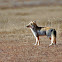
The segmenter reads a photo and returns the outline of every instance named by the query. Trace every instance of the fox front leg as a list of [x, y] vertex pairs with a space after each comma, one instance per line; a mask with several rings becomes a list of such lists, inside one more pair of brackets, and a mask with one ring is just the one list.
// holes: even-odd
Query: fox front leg
[[39, 39], [39, 37], [36, 37], [36, 41], [35, 45], [39, 44], [38, 45], [40, 44]]

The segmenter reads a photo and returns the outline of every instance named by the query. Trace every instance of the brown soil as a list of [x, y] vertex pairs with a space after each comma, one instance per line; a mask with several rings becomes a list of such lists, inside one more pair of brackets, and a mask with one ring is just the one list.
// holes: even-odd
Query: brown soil
[[[35, 43], [33, 36], [28, 36], [30, 37], [26, 36], [24, 40], [22, 40], [23, 36], [22, 39], [20, 36], [19, 40], [15, 40], [17, 39], [16, 36], [13, 35], [9, 36], [7, 33], [7, 35], [4, 35], [4, 37], [2, 33], [1, 36], [2, 34], [2, 38], [0, 35], [1, 40], [0, 41], [0, 62], [62, 62], [62, 45], [60, 40], [59, 43], [57, 41], [57, 45], [49, 46], [51, 47], [48, 46], [50, 42], [49, 43], [49, 39], [46, 38], [48, 37], [41, 37], [40, 38], [40, 45], [38, 46], [37, 44], [36, 46], [32, 43]], [[42, 41], [41, 38], [43, 39]], [[8, 35], [8, 38], [7, 37], [7, 36]], [[11, 37], [13, 38], [10, 38]]]

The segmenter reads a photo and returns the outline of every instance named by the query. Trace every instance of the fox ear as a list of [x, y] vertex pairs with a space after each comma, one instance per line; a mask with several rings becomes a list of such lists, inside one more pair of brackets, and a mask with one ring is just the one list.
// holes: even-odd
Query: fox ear
[[33, 23], [36, 23], [36, 21], [33, 21]]

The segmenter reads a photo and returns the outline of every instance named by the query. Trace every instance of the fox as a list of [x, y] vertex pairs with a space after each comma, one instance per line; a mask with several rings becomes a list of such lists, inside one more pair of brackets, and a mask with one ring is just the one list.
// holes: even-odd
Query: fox
[[36, 21], [32, 21], [27, 25], [25, 26], [28, 28], [30, 28], [36, 40], [35, 44], [33, 45], [40, 45], [39, 36], [46, 36], [50, 39], [51, 43], [50, 42], [49, 46], [54, 45], [56, 45], [56, 30], [50, 27], [39, 27], [36, 23]]

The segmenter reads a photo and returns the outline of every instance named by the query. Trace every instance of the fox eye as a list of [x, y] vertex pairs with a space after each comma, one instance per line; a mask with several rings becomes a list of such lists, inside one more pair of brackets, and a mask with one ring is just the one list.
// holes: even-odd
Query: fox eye
[[31, 24], [32, 26], [32, 23]]

